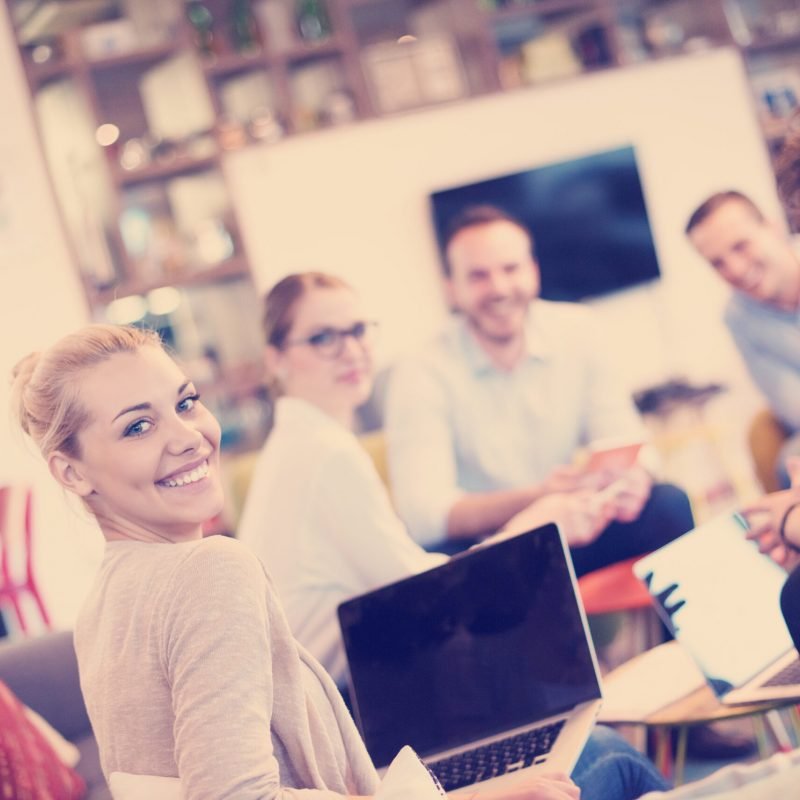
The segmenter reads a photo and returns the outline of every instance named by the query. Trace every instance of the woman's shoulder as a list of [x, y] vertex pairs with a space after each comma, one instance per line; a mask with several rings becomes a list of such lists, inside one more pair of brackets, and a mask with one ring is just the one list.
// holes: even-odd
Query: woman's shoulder
[[258, 579], [264, 577], [263, 567], [256, 555], [239, 541], [227, 535], [213, 535], [204, 538], [186, 551], [183, 558], [178, 560], [174, 572], [175, 579], [184, 581], [189, 580], [201, 582], [211, 580], [218, 581], [223, 580], [234, 582], [249, 578]]

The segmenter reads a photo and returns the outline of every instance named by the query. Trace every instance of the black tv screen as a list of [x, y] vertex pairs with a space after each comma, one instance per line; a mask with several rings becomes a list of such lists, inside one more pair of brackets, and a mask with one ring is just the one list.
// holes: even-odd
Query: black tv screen
[[658, 278], [660, 273], [634, 150], [629, 146], [435, 192], [431, 196], [433, 219], [440, 248], [451, 220], [467, 206], [487, 204], [497, 206], [524, 222], [533, 233], [542, 282], [541, 297], [552, 300], [577, 301], [602, 295]]

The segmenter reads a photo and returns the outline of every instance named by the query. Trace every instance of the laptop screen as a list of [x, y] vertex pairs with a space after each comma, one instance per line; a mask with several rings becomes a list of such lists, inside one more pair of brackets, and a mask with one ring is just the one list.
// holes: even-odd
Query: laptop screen
[[362, 735], [376, 766], [386, 766], [403, 745], [409, 744], [424, 757], [543, 719], [600, 696], [591, 647], [587, 639], [566, 556], [556, 525], [551, 525], [459, 555], [439, 567], [346, 602], [338, 608], [350, 670], [354, 704]]
[[742, 685], [790, 649], [792, 642], [780, 612], [779, 595], [787, 574], [769, 559], [758, 552], [756, 545], [745, 538], [747, 523], [737, 514], [727, 514], [707, 522], [634, 564], [634, 573], [646, 583], [659, 613], [672, 630], [676, 638], [692, 656], [719, 695]]

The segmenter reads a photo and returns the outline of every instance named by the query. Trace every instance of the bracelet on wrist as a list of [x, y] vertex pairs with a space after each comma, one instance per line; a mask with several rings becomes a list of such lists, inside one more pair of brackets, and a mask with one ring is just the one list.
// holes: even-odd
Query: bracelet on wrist
[[800, 506], [800, 501], [797, 501], [789, 506], [785, 511], [781, 519], [778, 530], [778, 534], [784, 546], [788, 549], [797, 554], [800, 554], [800, 545], [794, 543], [787, 538], [785, 529], [789, 518], [792, 512]]

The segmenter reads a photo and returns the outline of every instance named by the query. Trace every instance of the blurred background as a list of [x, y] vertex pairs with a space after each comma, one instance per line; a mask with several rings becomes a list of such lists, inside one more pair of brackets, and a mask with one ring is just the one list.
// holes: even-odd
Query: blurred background
[[[259, 297], [279, 277], [302, 268], [337, 272], [354, 284], [381, 325], [381, 367], [429, 337], [447, 315], [439, 284], [437, 236], [450, 207], [466, 200], [503, 198], [530, 223], [540, 243], [545, 295], [593, 304], [631, 394], [678, 385], [695, 393], [648, 418], [670, 462], [697, 502], [716, 508], [757, 489], [745, 445], [747, 422], [764, 403], [747, 376], [720, 317], [728, 291], [682, 236], [687, 216], [709, 193], [733, 187], [747, 193], [784, 227], [787, 223], [774, 186], [773, 160], [800, 99], [800, 10], [795, 0], [206, 0], [4, 0], [0, 13], [0, 313], [3, 335], [0, 364], [6, 375], [19, 357], [89, 319], [155, 326], [180, 356], [221, 422], [228, 457], [260, 447], [269, 428], [270, 408], [262, 382]], [[4, 481], [28, 480], [36, 487], [41, 579], [57, 624], [70, 625], [101, 544], [79, 510], [68, 511], [47, 476], [2, 415], [0, 472]]]

